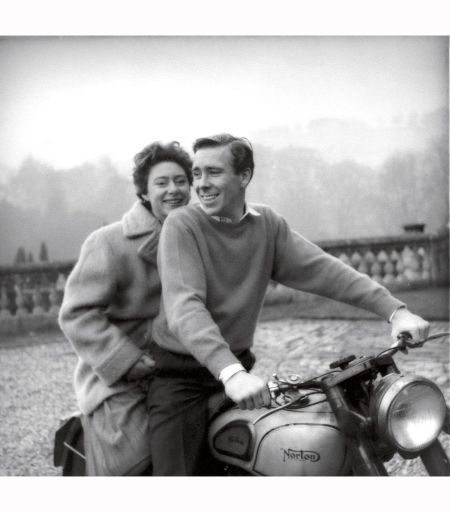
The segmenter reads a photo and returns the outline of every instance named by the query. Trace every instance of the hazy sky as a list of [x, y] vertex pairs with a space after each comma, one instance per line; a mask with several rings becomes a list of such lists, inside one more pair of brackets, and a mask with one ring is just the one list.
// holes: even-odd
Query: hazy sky
[[108, 154], [114, 162], [126, 164], [142, 146], [155, 139], [176, 139], [188, 147], [196, 137], [223, 131], [249, 136], [256, 131], [273, 126], [305, 125], [312, 119], [326, 117], [357, 118], [372, 124], [390, 124], [395, 117], [424, 113], [448, 104], [448, 39], [443, 37], [204, 37], [90, 38], [86, 37], [36, 38], [4, 38], [0, 40], [0, 163], [15, 167], [29, 154], [59, 167], [70, 167]]

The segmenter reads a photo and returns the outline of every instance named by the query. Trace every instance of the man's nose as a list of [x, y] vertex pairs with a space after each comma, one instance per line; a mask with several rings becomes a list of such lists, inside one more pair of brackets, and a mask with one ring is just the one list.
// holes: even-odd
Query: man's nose
[[209, 187], [209, 177], [207, 173], [202, 173], [201, 177], [198, 180], [198, 187], [201, 188], [205, 188]]

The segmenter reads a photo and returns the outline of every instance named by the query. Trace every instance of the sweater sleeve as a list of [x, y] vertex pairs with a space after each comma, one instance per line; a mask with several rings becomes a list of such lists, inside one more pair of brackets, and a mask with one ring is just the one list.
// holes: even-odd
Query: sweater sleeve
[[191, 354], [217, 378], [223, 368], [231, 364], [239, 363], [218, 328], [207, 308], [207, 295], [206, 276], [201, 254], [194, 235], [178, 216], [169, 216], [165, 221], [162, 229], [158, 251], [158, 264], [162, 285], [162, 292], [163, 304], [169, 329], [183, 346]]
[[355, 270], [335, 257], [328, 254], [316, 245], [290, 229], [285, 220], [280, 216], [277, 221], [275, 269], [272, 278], [276, 281], [287, 286], [326, 297], [368, 310], [387, 320], [389, 319], [393, 311], [404, 304], [392, 296], [389, 291], [366, 275]]
[[107, 308], [116, 293], [118, 272], [114, 264], [114, 255], [106, 239], [95, 232], [83, 244], [79, 259], [68, 279], [66, 286], [59, 316], [59, 323], [62, 330], [73, 346], [78, 356], [91, 367], [107, 385], [112, 385], [125, 374], [143, 353], [118, 327], [111, 323], [106, 313]]

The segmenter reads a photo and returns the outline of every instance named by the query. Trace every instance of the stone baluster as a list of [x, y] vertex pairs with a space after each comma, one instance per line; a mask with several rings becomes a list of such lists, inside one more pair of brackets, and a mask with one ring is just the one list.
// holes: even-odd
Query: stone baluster
[[382, 269], [383, 265], [381, 260], [380, 262], [379, 253], [378, 255], [374, 257], [374, 261], [371, 268], [371, 278], [375, 281], [381, 283], [382, 281]]
[[407, 280], [404, 274], [405, 266], [403, 260], [402, 255], [400, 254], [396, 251], [394, 251], [391, 255], [391, 257], [397, 257], [396, 266], [396, 272], [397, 274], [395, 278], [396, 285], [399, 287], [403, 287], [407, 284]]
[[56, 283], [54, 283], [50, 288], [49, 296], [50, 306], [48, 313], [51, 316], [57, 316], [59, 312], [60, 307], [59, 306], [59, 295], [58, 291], [56, 287]]
[[338, 259], [340, 260], [347, 265], [350, 265], [350, 260], [346, 253], [341, 253], [340, 255], [339, 253]]
[[66, 284], [67, 278], [63, 273], [59, 273], [55, 284], [55, 288], [57, 292], [57, 302], [59, 306], [61, 304], [63, 299], [65, 286]]
[[41, 292], [39, 284], [37, 284], [32, 292], [33, 305], [32, 314], [35, 315], [40, 315], [44, 314], [43, 301], [42, 292]]
[[375, 261], [375, 256], [371, 250], [370, 249], [364, 254], [363, 261], [365, 263], [367, 270], [364, 272], [366, 273], [370, 276], [372, 276], [372, 267]]
[[424, 283], [431, 283], [431, 262], [430, 257], [427, 250], [423, 247], [419, 247], [417, 253], [421, 261], [421, 266], [420, 264], [421, 272], [421, 277]]
[[380, 251], [376, 256], [374, 264], [372, 268], [372, 279], [380, 283], [384, 282], [385, 269], [386, 263], [389, 258], [385, 251]]
[[22, 287], [20, 284], [16, 283], [14, 286], [15, 296], [15, 301], [17, 309], [16, 312], [16, 316], [19, 317], [28, 315], [28, 312], [25, 307], [26, 301], [25, 295], [23, 292]]
[[416, 253], [408, 246], [405, 246], [401, 254], [404, 267], [404, 275], [407, 281], [413, 284], [419, 282], [421, 277], [420, 274], [420, 263]]
[[360, 263], [358, 270], [360, 272], [368, 275], [369, 273], [369, 267], [367, 263], [366, 262], [364, 257], [362, 257]]
[[383, 251], [380, 253], [384, 253], [386, 257], [386, 261], [384, 265], [384, 276], [382, 281], [383, 285], [388, 287], [395, 285], [395, 264], [397, 260], [393, 254], [394, 250], [389, 254]]
[[0, 320], [3, 319], [10, 318], [12, 315], [9, 309], [9, 301], [6, 287], [3, 286], [1, 289], [0, 302]]
[[359, 269], [361, 262], [361, 256], [358, 252], [354, 251], [350, 258], [350, 260], [351, 264], [354, 269], [359, 270]]
[[56, 290], [63, 292], [66, 282], [66, 278], [63, 273], [59, 273], [58, 276], [55, 286]]

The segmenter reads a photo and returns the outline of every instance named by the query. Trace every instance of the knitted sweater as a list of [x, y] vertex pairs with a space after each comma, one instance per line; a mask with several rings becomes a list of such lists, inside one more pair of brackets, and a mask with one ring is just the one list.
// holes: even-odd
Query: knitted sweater
[[158, 254], [158, 266], [162, 282], [163, 298], [159, 315], [154, 321], [152, 335], [156, 343], [170, 351], [191, 354], [217, 378], [223, 368], [238, 361], [235, 355], [252, 346], [254, 332], [270, 279], [290, 287], [324, 296], [369, 310], [388, 320], [393, 311], [403, 303], [394, 298], [388, 291], [365, 275], [356, 271], [289, 228], [284, 218], [265, 205], [252, 205], [259, 215], [249, 214], [237, 224], [221, 223], [209, 216], [197, 205], [190, 205], [176, 210], [167, 217], [161, 233]]
[[99, 229], [92, 233], [83, 244], [79, 258], [67, 281], [59, 317], [60, 327], [72, 345], [79, 358], [74, 377], [74, 387], [80, 410], [87, 415], [107, 398], [135, 387], [136, 383], [125, 382], [122, 377], [139, 358], [148, 345], [146, 335], [159, 309], [160, 295], [160, 282], [156, 267], [156, 253], [161, 224], [140, 202], [136, 202], [121, 221]]

